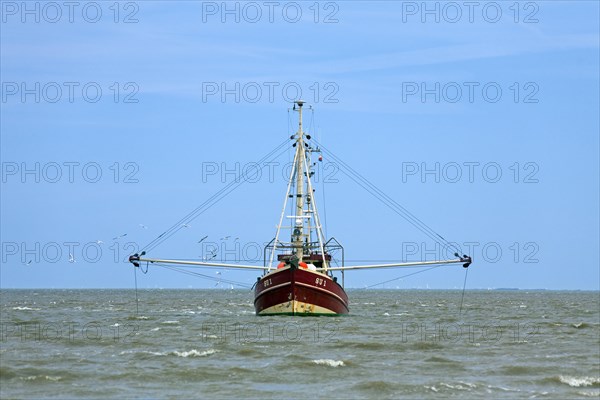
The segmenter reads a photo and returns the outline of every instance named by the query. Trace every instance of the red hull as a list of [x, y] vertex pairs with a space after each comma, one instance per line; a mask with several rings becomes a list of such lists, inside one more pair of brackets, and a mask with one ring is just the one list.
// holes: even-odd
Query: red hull
[[348, 298], [342, 287], [330, 277], [324, 274], [302, 268], [294, 269], [287, 267], [270, 273], [260, 278], [256, 285], [254, 302], [257, 315], [275, 315], [279, 314], [294, 315], [328, 315], [345, 314], [349, 313], [348, 304]]

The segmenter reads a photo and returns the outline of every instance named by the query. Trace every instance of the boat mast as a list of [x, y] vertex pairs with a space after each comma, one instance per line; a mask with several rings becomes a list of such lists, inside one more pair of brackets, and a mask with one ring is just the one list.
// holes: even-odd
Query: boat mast
[[305, 102], [301, 100], [298, 100], [294, 102], [298, 106], [299, 120], [299, 124], [296, 141], [296, 172], [295, 176], [296, 180], [296, 208], [294, 222], [294, 228], [292, 232], [292, 244], [295, 249], [295, 253], [299, 260], [302, 261], [304, 254], [303, 242], [304, 236], [304, 195], [304, 154], [305, 148], [304, 139], [304, 135], [302, 127], [302, 109]]

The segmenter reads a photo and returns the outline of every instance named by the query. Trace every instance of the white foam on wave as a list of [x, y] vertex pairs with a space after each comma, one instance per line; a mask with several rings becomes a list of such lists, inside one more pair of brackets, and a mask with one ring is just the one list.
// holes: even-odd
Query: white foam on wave
[[154, 328], [153, 328], [149, 331], [159, 331], [160, 329], [160, 327], [156, 327]]
[[120, 355], [131, 354], [144, 354], [156, 356], [167, 356], [172, 355], [174, 356], [187, 358], [188, 357], [205, 357], [214, 354], [218, 352], [218, 350], [210, 349], [204, 351], [200, 351], [196, 349], [191, 350], [187, 351], [156, 352], [144, 350], [140, 351], [133, 350], [129, 350], [120, 352]]
[[211, 349], [203, 351], [199, 351], [195, 349], [191, 349], [193, 350], [181, 352], [177, 351], [172, 352], [171, 354], [181, 357], [205, 357], [216, 353], [217, 351], [218, 350]]
[[162, 322], [162, 324], [171, 325], [179, 324], [179, 321], [173, 320], [168, 320], [170, 321], [166, 321]]
[[582, 396], [587, 397], [600, 397], [600, 390], [589, 390], [587, 391], [578, 391], [577, 393]]
[[461, 390], [465, 390], [470, 391], [471, 389], [476, 387], [476, 385], [464, 382], [459, 382], [455, 384], [450, 384], [442, 382], [439, 385], [450, 389]]
[[316, 360], [312, 360], [312, 362], [318, 365], [324, 365], [334, 367], [346, 366], [344, 362], [340, 360], [324, 359], [318, 359]]
[[20, 378], [29, 381], [37, 380], [38, 379], [42, 379], [50, 381], [58, 381], [62, 379], [62, 377], [60, 376], [51, 376], [46, 375], [42, 376], [28, 376], [24, 378]]
[[24, 306], [23, 307], [19, 306], [15, 307], [13, 307], [12, 310], [26, 310], [24, 311], [33, 310], [41, 310], [38, 308], [32, 308]]
[[583, 377], [563, 376], [559, 376], [559, 381], [568, 385], [572, 387], [580, 387], [591, 386], [600, 384], [600, 377]]

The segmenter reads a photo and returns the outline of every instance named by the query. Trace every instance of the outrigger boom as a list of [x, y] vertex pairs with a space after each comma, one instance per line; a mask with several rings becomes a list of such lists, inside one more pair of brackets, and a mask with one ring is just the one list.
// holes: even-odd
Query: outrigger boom
[[[472, 262], [471, 256], [466, 258], [462, 257], [456, 259], [433, 261], [422, 261], [386, 264], [366, 265], [339, 267], [317, 268], [316, 271], [339, 271], [365, 269], [388, 268], [396, 268], [434, 265], [453, 264], [463, 263], [463, 267], [467, 268]], [[187, 260], [161, 259], [147, 258], [140, 258], [139, 255], [135, 254], [129, 257], [129, 261], [137, 267], [139, 266], [141, 262], [167, 264], [190, 265], [202, 267], [212, 268], [216, 267], [261, 270], [269, 269], [262, 266], [256, 266], [235, 264], [219, 263], [202, 262]]]

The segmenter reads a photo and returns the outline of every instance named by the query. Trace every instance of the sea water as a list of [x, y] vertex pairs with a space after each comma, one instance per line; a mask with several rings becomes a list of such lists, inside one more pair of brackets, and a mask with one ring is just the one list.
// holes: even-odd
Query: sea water
[[138, 313], [133, 290], [2, 290], [0, 297], [1, 322], [0, 353], [0, 398], [419, 398], [600, 398], [600, 294], [596, 292], [536, 291], [467, 291], [460, 313], [461, 292], [428, 290], [348, 290], [351, 314], [341, 317], [257, 317], [254, 313], [252, 292], [245, 290], [140, 290]]

